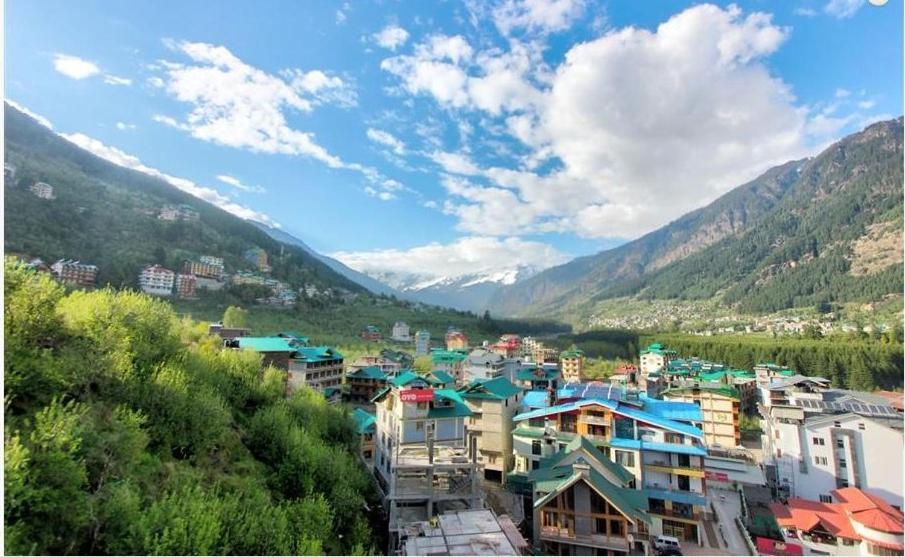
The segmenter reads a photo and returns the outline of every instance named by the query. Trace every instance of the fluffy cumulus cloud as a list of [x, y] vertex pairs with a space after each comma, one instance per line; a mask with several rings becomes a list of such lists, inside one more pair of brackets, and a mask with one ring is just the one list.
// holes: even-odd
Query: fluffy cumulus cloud
[[500, 32], [506, 35], [517, 29], [521, 29], [531, 32], [538, 32], [547, 33], [565, 30], [584, 13], [585, 5], [585, 0], [506, 0], [494, 9], [492, 14], [493, 20]]
[[53, 64], [56, 71], [72, 79], [81, 80], [99, 74], [101, 70], [95, 63], [76, 56], [59, 53], [54, 55]]
[[383, 130], [372, 128], [368, 128], [366, 134], [368, 139], [374, 142], [390, 148], [396, 155], [401, 155], [405, 153], [405, 143], [390, 133]]
[[846, 19], [852, 17], [865, 4], [865, 0], [830, 0], [824, 7], [824, 11], [828, 14], [839, 19]]
[[272, 226], [280, 227], [269, 216], [238, 204], [227, 198], [211, 188], [201, 186], [188, 179], [169, 175], [159, 170], [143, 164], [138, 158], [119, 149], [105, 144], [98, 140], [80, 133], [67, 134], [61, 133], [61, 137], [101, 158], [123, 167], [131, 169], [163, 180], [175, 187], [237, 216], [244, 219], [252, 220]]
[[330, 255], [352, 268], [365, 273], [378, 273], [389, 272], [427, 277], [452, 277], [506, 270], [521, 266], [551, 266], [565, 262], [568, 258], [551, 246], [540, 242], [528, 241], [513, 237], [501, 238], [486, 236], [468, 236], [447, 244], [434, 243], [405, 250], [392, 249], [362, 252], [338, 252]]
[[[768, 13], [745, 13], [735, 6], [698, 5], [677, 14], [653, 29], [631, 27], [613, 29], [597, 38], [571, 47], [558, 67], [548, 67], [542, 59], [543, 41], [508, 38], [509, 49], [477, 50], [461, 36], [434, 35], [413, 46], [412, 51], [385, 59], [381, 67], [398, 78], [401, 89], [411, 94], [432, 97], [440, 106], [455, 113], [483, 114], [495, 121], [527, 152], [509, 165], [490, 165], [471, 158], [467, 150], [435, 148], [426, 154], [450, 176], [443, 180], [448, 196], [441, 210], [459, 217], [459, 228], [474, 233], [509, 235], [550, 231], [574, 232], [586, 237], [635, 237], [710, 201], [773, 165], [812, 153], [845, 125], [797, 102], [789, 86], [769, 71], [764, 61], [781, 47], [791, 30], [776, 25]], [[531, 2], [503, 4], [512, 23], [531, 28], [530, 21], [549, 21], [548, 30], [557, 30], [574, 16], [535, 18]], [[573, 8], [556, 13], [573, 14]]]
[[373, 40], [381, 47], [391, 50], [395, 50], [406, 43], [409, 37], [409, 33], [403, 28], [397, 25], [389, 25], [373, 35]]

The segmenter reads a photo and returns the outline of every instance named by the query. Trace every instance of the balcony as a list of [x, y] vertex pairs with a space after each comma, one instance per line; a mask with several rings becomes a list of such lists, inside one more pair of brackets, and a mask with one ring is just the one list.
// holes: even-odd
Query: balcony
[[573, 543], [578, 544], [618, 550], [627, 552], [629, 548], [629, 544], [626, 538], [594, 534], [583, 535], [577, 534], [572, 530], [550, 526], [542, 526], [540, 530], [540, 538], [544, 540], [565, 543]]
[[608, 416], [595, 416], [586, 414], [582, 418], [584, 423], [589, 424], [607, 426], [611, 426], [611, 418]]
[[644, 465], [649, 471], [680, 475], [691, 477], [700, 478], [705, 478], [705, 471], [700, 468], [694, 468], [687, 466], [671, 465], [669, 463], [658, 461], [644, 463]]
[[684, 510], [668, 509], [661, 507], [650, 507], [649, 513], [657, 516], [687, 520], [697, 521], [701, 519], [701, 513], [698, 513]]

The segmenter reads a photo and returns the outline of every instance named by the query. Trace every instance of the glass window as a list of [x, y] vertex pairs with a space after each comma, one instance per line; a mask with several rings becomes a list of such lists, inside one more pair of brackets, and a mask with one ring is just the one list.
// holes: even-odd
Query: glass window
[[819, 498], [821, 503], [831, 503], [833, 498], [829, 495], [820, 495]]

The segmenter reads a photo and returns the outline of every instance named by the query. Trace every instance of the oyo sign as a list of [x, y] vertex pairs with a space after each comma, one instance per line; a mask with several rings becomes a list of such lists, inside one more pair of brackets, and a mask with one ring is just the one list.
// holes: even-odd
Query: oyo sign
[[429, 402], [434, 400], [434, 391], [431, 389], [408, 389], [400, 392], [399, 395], [400, 401], [404, 403], [412, 403]]

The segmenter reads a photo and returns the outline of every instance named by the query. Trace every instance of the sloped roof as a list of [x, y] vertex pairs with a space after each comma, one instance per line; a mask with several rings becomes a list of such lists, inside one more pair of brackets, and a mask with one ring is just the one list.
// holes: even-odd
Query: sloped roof
[[369, 367], [360, 368], [347, 374], [347, 377], [362, 379], [368, 379], [381, 381], [386, 379], [386, 374], [381, 371], [379, 367], [375, 366], [367, 366]]
[[433, 370], [426, 378], [428, 381], [440, 384], [449, 384], [455, 382], [455, 378], [448, 373], [442, 370]]
[[376, 429], [376, 416], [360, 408], [356, 408], [351, 414], [356, 426], [356, 431], [360, 434], [371, 432]]
[[575, 451], [582, 450], [589, 455], [600, 462], [602, 465], [621, 481], [626, 484], [634, 479], [634, 475], [619, 464], [609, 459], [588, 439], [582, 435], [578, 435], [562, 449], [547, 459], [543, 459], [540, 464], [541, 468], [551, 468], [555, 467], [560, 463], [571, 453]]
[[298, 348], [291, 346], [291, 340], [286, 338], [273, 336], [274, 337], [237, 337], [240, 349], [246, 349], [258, 352], [294, 352]]
[[541, 507], [551, 500], [559, 493], [579, 481], [584, 481], [627, 517], [635, 521], [640, 520], [650, 525], [651, 519], [648, 513], [648, 501], [642, 490], [621, 487], [612, 483], [593, 468], [584, 471], [573, 465], [556, 468], [543, 486], [536, 486], [543, 491], [547, 491], [546, 495], [534, 502], [534, 508]]
[[696, 390], [730, 398], [739, 399], [740, 395], [739, 391], [734, 387], [722, 384], [717, 384], [709, 385], [705, 383], [698, 383], [698, 384], [686, 386], [669, 388], [662, 393], [664, 398], [671, 394], [693, 394]]
[[851, 514], [852, 519], [869, 528], [883, 532], [898, 534], [905, 533], [903, 526], [905, 519], [902, 512], [893, 507], [887, 502], [881, 498], [863, 491], [857, 488], [850, 487], [835, 490], [832, 495], [840, 501], [840, 505]]
[[772, 503], [768, 506], [781, 527], [792, 528], [805, 532], [811, 531], [819, 526], [832, 535], [859, 541], [860, 537], [856, 534], [848, 518], [845, 514], [841, 506], [829, 503], [824, 503], [798, 498], [788, 499], [787, 504]]
[[453, 402], [453, 406], [443, 407], [439, 407], [432, 406], [428, 411], [428, 418], [446, 418], [467, 417], [473, 415], [458, 392], [453, 389], [435, 389], [434, 393], [435, 397], [449, 400]]
[[417, 374], [411, 370], [406, 370], [394, 377], [388, 380], [393, 385], [398, 387], [402, 387], [407, 385], [412, 382], [417, 380], [421, 380], [427, 382], [425, 378]]
[[643, 410], [659, 417], [672, 420], [699, 422], [703, 421], [702, 409], [697, 405], [691, 402], [667, 401], [647, 397], [642, 394], [641, 399], [643, 406]]
[[294, 356], [295, 359], [301, 359], [309, 361], [315, 361], [336, 360], [344, 358], [341, 353], [330, 347], [324, 346], [317, 346], [315, 347], [298, 347]]
[[522, 392], [522, 389], [514, 385], [506, 378], [502, 376], [480, 382], [473, 383], [460, 391], [461, 395], [466, 398], [489, 398], [499, 400], [504, 400]]
[[560, 374], [559, 370], [555, 368], [539, 367], [527, 367], [519, 369], [516, 373], [515, 378], [520, 381], [552, 380], [558, 378]]

